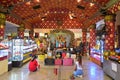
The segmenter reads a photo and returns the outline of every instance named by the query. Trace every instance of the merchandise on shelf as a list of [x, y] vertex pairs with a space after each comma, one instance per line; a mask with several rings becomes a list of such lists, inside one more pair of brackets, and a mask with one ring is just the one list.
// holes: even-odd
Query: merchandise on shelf
[[29, 39], [24, 39], [16, 38], [18, 39], [14, 39], [12, 40], [13, 44], [13, 49], [12, 54], [13, 52], [12, 58], [13, 66], [16, 67], [22, 66], [22, 64], [23, 64], [31, 59], [32, 51], [37, 48], [37, 44], [35, 44], [35, 42]]
[[4, 40], [1, 42], [4, 46], [4, 50], [0, 53], [2, 54], [3, 52], [5, 56], [5, 54], [7, 55], [3, 58], [7, 58], [8, 60], [8, 70], [9, 72], [12, 68], [12, 41], [10, 40], [6, 40], [8, 39]]
[[93, 49], [92, 47], [90, 51], [92, 61], [96, 63], [101, 66], [102, 65], [101, 62], [102, 64], [104, 59], [103, 58], [104, 45], [104, 41], [102, 40], [98, 40], [96, 41], [96, 45]]
[[6, 45], [2, 43], [0, 43], [0, 61], [6, 59], [7, 59], [9, 49], [8, 49], [7, 45]]

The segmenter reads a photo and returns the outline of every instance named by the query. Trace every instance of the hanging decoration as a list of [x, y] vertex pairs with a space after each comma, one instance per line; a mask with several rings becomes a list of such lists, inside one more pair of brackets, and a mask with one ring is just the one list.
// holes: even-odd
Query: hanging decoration
[[115, 4], [110, 8], [108, 10], [114, 14], [115, 13], [120, 10], [120, 1]]
[[0, 41], [4, 39], [4, 35], [5, 23], [6, 18], [4, 14], [0, 13]]
[[60, 25], [61, 27], [63, 25], [63, 21], [61, 20], [57, 20], [57, 24], [60, 29]]

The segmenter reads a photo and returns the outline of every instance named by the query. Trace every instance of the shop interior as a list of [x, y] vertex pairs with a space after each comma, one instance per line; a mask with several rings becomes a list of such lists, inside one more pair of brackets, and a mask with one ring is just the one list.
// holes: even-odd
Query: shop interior
[[[42, 0], [39, 3], [39, 0], [18, 0], [18, 3], [13, 1], [14, 2], [8, 4], [4, 4], [10, 0], [6, 1], [4, 0], [0, 2], [1, 5], [2, 3], [2, 7], [0, 4], [0, 64], [4, 64], [0, 66], [0, 74], [11, 71], [14, 68], [20, 68], [24, 65], [30, 61], [33, 55], [37, 55], [40, 62], [42, 60], [44, 65], [51, 65], [70, 66], [74, 65], [74, 61], [80, 56], [84, 56], [86, 57], [91, 61], [96, 64], [103, 69], [104, 72], [113, 79], [117, 80], [119, 79], [120, 71], [120, 36], [120, 1], [118, 0], [105, 0], [99, 1], [101, 0], [83, 0], [80, 2], [81, 0], [78, 0], [75, 2], [67, 0], [65, 2], [61, 0], [54, 2], [54, 8], [48, 3]], [[64, 3], [71, 4], [75, 6], [76, 7], [71, 7], [71, 5], [68, 6]], [[88, 9], [87, 3], [91, 3]], [[87, 7], [81, 7], [82, 4]], [[85, 13], [84, 9], [86, 12], [90, 12], [90, 14], [86, 13]], [[51, 3], [55, 0], [50, 0]], [[34, 54], [33, 51], [38, 51]], [[24, 6], [21, 9], [20, 6]], [[96, 8], [93, 10], [91, 9]]]

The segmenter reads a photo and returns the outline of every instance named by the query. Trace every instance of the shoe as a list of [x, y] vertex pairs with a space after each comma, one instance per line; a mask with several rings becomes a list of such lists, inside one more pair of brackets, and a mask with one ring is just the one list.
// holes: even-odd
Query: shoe
[[82, 78], [84, 76], [81, 75], [76, 76]]

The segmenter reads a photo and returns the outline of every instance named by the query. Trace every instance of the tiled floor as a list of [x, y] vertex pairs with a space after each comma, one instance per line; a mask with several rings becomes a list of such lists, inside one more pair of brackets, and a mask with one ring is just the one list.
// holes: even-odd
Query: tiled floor
[[[2, 75], [0, 75], [0, 80], [71, 80], [69, 79], [71, 74], [72, 74], [74, 67], [75, 66], [44, 66], [44, 65], [41, 61], [41, 66], [40, 70], [39, 70], [36, 72], [29, 72], [28, 68], [28, 64], [26, 64], [20, 68], [14, 68], [10, 71]], [[104, 73], [102, 69], [102, 68], [97, 65], [93, 63], [85, 57], [83, 57], [83, 66], [84, 74], [83, 78], [77, 78], [74, 80], [113, 80], [105, 74]], [[55, 69], [57, 69], [57, 74], [55, 74]]]

